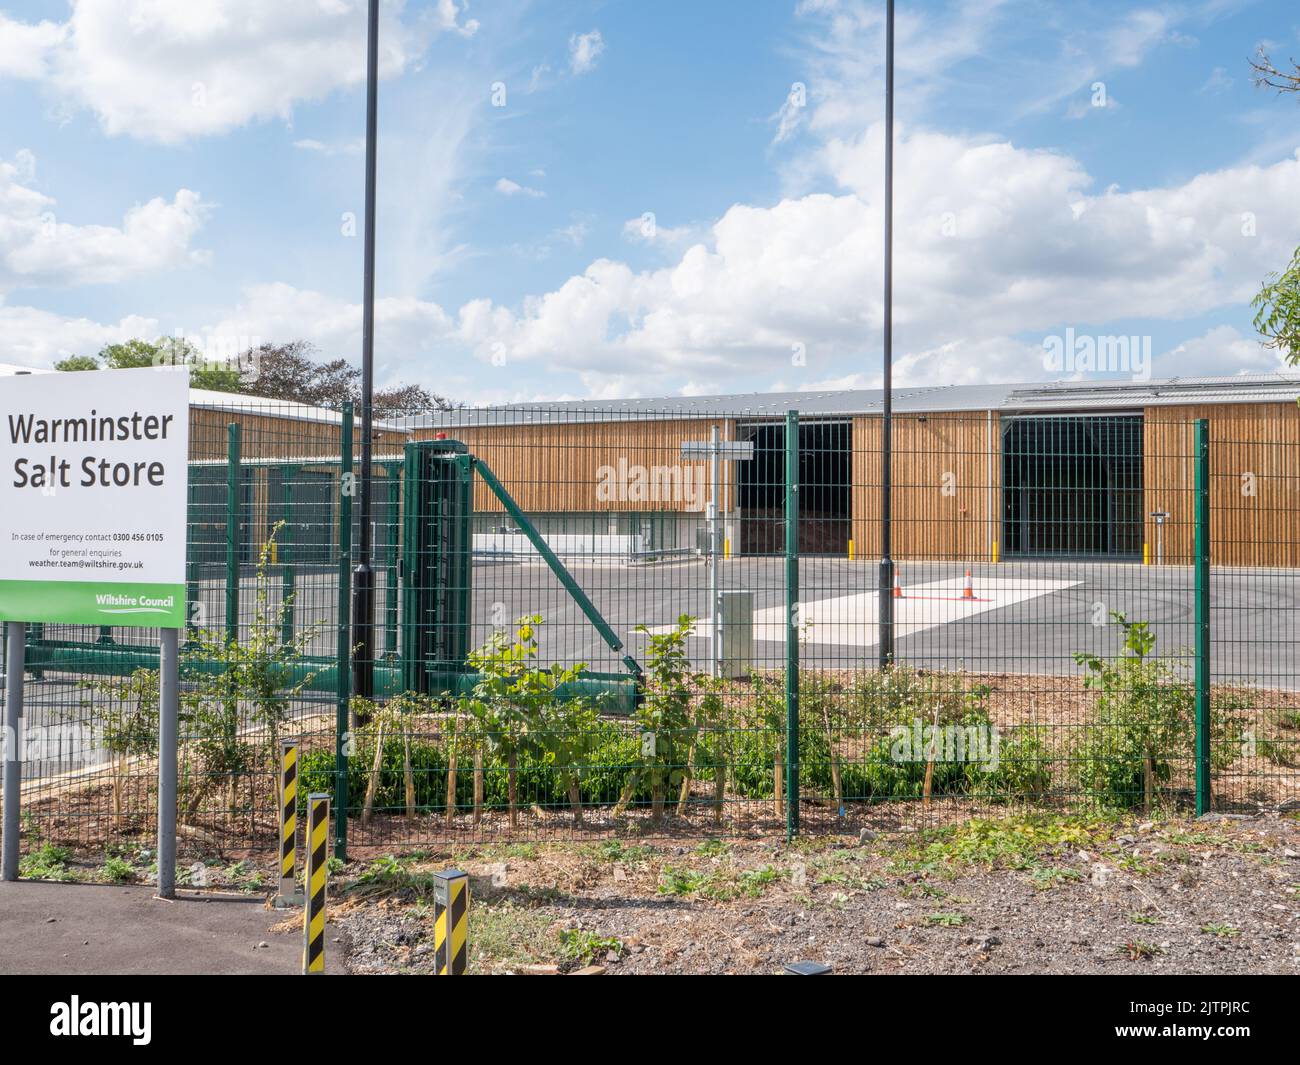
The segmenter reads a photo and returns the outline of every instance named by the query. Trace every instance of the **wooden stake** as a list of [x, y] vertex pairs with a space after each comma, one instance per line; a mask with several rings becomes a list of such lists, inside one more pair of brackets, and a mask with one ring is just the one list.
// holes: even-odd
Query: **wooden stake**
[[930, 803], [934, 765], [938, 751], [938, 728], [940, 703], [936, 700], [931, 741], [929, 749], [923, 787], [923, 808], [928, 811]]
[[458, 755], [456, 738], [453, 734], [450, 745], [448, 759], [448, 767], [446, 791], [446, 804], [445, 819], [447, 824], [452, 824], [456, 808], [457, 771], [458, 767]]
[[367, 823], [371, 818], [379, 784], [380, 769], [382, 764], [384, 723], [382, 719], [378, 725], [375, 751], [365, 797], [362, 815], [362, 824]]
[[416, 792], [410, 753], [410, 738], [409, 729], [404, 725], [403, 734], [403, 762], [406, 815], [409, 819], [414, 819], [416, 812]]
[[834, 802], [837, 811], [843, 806], [843, 796], [840, 767], [840, 761], [831, 724], [829, 709], [823, 700], [822, 715], [827, 735], [832, 779]]
[[474, 753], [473, 786], [473, 824], [480, 824], [484, 801], [484, 762], [482, 746], [476, 746]]
[[784, 816], [784, 754], [778, 745], [774, 758], [774, 815], [779, 818]]
[[508, 758], [508, 815], [510, 828], [518, 828], [517, 787], [517, 753], [512, 746]]

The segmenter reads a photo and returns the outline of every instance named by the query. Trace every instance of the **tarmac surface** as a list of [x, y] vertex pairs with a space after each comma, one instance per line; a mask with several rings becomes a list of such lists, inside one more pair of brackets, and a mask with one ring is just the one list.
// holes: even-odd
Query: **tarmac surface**
[[[0, 883], [0, 974], [112, 975], [291, 975], [301, 972], [302, 935], [269, 930], [300, 910], [267, 910], [263, 897], [178, 890], [174, 902], [154, 898], [152, 887], [22, 881]], [[332, 934], [327, 937], [327, 966], [330, 950], [339, 950]]]

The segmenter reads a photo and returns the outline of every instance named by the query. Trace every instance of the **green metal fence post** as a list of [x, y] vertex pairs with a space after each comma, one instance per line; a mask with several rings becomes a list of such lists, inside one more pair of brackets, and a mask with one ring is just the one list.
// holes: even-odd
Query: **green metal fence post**
[[390, 462], [385, 464], [387, 479], [388, 522], [386, 544], [385, 573], [385, 627], [384, 650], [387, 657], [396, 658], [398, 651], [398, 571], [400, 494], [401, 490], [401, 466]]
[[799, 549], [798, 538], [799, 516], [799, 431], [797, 410], [787, 412], [785, 431], [785, 549], [787, 630], [786, 635], [786, 817], [787, 839], [792, 839], [799, 832], [799, 794], [800, 772], [799, 749], [799, 628], [798, 607], [799, 585]]
[[1210, 581], [1210, 526], [1209, 421], [1201, 418], [1196, 424], [1195, 446], [1194, 514], [1195, 660], [1195, 759], [1196, 811], [1198, 816], [1209, 812], [1211, 800], [1211, 678], [1209, 657], [1211, 642], [1209, 585]]
[[353, 466], [353, 413], [351, 403], [344, 403], [341, 426], [338, 537], [338, 606], [336, 733], [334, 806], [335, 818], [335, 856], [342, 861], [347, 861], [348, 780], [348, 763], [351, 642], [350, 638], [351, 582]]
[[298, 475], [298, 467], [290, 465], [281, 468], [282, 512], [278, 520], [283, 522], [276, 550], [276, 558], [281, 566], [281, 581], [282, 623], [281, 642], [287, 646], [293, 645], [295, 630], [295, 570], [292, 557], [293, 539], [293, 496], [294, 480]]
[[227, 643], [237, 643], [239, 633], [240, 571], [239, 542], [241, 507], [240, 427], [238, 423], [229, 423], [227, 429], [226, 552], [225, 627]]

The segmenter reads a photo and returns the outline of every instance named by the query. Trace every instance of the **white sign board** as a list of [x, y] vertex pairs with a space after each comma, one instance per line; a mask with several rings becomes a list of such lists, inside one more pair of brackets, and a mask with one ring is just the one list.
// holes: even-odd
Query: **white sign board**
[[681, 444], [680, 453], [683, 458], [709, 458], [716, 453], [720, 458], [730, 460], [747, 460], [752, 459], [754, 451], [753, 441], [740, 441], [720, 440], [716, 445], [711, 441], [686, 441]]
[[188, 455], [188, 372], [164, 367], [22, 375], [0, 379], [0, 620], [181, 628], [185, 619], [185, 561]]

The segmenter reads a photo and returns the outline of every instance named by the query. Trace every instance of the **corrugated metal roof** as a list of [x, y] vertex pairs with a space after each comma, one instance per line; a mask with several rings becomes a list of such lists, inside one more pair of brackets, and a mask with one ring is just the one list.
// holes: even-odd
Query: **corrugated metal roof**
[[[190, 388], [190, 406], [195, 407], [285, 419], [309, 421], [330, 424], [342, 424], [341, 412], [332, 409], [308, 404], [228, 392]], [[375, 421], [372, 426], [377, 431], [404, 433], [409, 431], [398, 423], [390, 420]]]
[[[1150, 406], [1268, 402], [1295, 402], [1300, 396], [1300, 374], [1269, 373], [1203, 378], [1182, 377], [1147, 381], [1124, 380], [1035, 382], [1012, 384], [948, 385], [896, 388], [893, 394], [893, 411], [904, 414], [983, 411], [1077, 411], [1132, 410]], [[793, 409], [806, 417], [831, 417], [880, 413], [884, 394], [879, 388], [699, 396], [679, 396], [617, 400], [576, 400], [461, 409], [403, 420], [401, 424], [411, 427], [532, 424], [728, 416], [740, 419], [778, 417]]]

